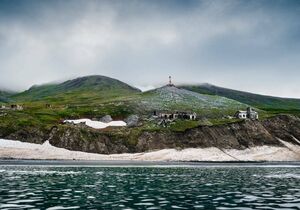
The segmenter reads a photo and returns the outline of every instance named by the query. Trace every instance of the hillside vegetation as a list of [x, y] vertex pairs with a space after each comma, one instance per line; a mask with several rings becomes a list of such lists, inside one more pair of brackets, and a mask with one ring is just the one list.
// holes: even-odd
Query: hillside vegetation
[[208, 84], [203, 84], [201, 85], [185, 85], [181, 86], [181, 87], [191, 91], [197, 92], [202, 94], [206, 94], [225, 97], [238, 101], [242, 103], [248, 104], [255, 107], [268, 111], [281, 113], [282, 112], [300, 112], [300, 99], [295, 99], [275, 97], [262, 95], [246, 92], [235, 90], [220, 87]]
[[58, 104], [91, 104], [101, 102], [105, 100], [119, 97], [126, 96], [140, 92], [141, 91], [129, 85], [118, 80], [103, 76], [87, 76], [71, 80], [58, 84], [50, 84], [37, 86], [33, 86], [28, 90], [13, 96], [13, 100], [24, 102], [44, 101], [51, 102]]
[[[232, 115], [237, 109], [245, 109], [247, 105], [234, 100], [223, 97], [194, 92], [173, 86], [166, 86], [145, 92], [143, 92], [118, 80], [102, 76], [88, 76], [71, 80], [58, 84], [50, 84], [32, 87], [28, 90], [13, 96], [12, 98], [19, 103], [22, 103], [27, 109], [27, 111], [34, 110], [32, 114], [36, 114], [36, 109], [45, 112], [52, 112], [53, 108], [57, 110], [53, 114], [62, 117], [98, 117], [102, 115], [109, 114], [118, 118], [123, 118], [130, 114], [137, 114], [145, 116], [151, 115], [154, 110], [185, 111], [195, 112], [204, 117], [219, 118], [226, 115]], [[53, 106], [51, 110], [44, 109], [47, 102]]]
[[[268, 109], [279, 107], [287, 111], [294, 110], [297, 105], [297, 100], [289, 99], [284, 99], [250, 94], [248, 99], [247, 93], [239, 91], [223, 92], [212, 92], [212, 88], [201, 88], [201, 86], [188, 86], [179, 88], [175, 86], [166, 86], [145, 92], [139, 90], [118, 80], [102, 76], [88, 76], [71, 80], [58, 84], [51, 84], [38, 86], [34, 86], [28, 90], [14, 95], [7, 95], [15, 101], [13, 102], [24, 105], [24, 110], [20, 111], [8, 110], [0, 110], [0, 133], [7, 135], [22, 130], [30, 130], [35, 129], [39, 131], [48, 130], [55, 126], [59, 125], [61, 121], [65, 119], [92, 118], [98, 119], [105, 115], [111, 115], [113, 119], [122, 120], [133, 114], [137, 114], [140, 118], [142, 123], [141, 127], [127, 130], [131, 136], [137, 136], [143, 130], [159, 130], [164, 129], [156, 125], [158, 124], [151, 119], [152, 114], [154, 110], [179, 111], [189, 111], [197, 113], [199, 120], [194, 122], [185, 121], [172, 124], [169, 129], [175, 131], [179, 131], [202, 125], [217, 125], [232, 122], [232, 119], [227, 119], [227, 116], [232, 116], [237, 110], [246, 108], [249, 104], [255, 107], [259, 112], [261, 118], [269, 117], [275, 114]], [[48, 103], [52, 107], [46, 106]], [[265, 111], [259, 109], [265, 109]]]

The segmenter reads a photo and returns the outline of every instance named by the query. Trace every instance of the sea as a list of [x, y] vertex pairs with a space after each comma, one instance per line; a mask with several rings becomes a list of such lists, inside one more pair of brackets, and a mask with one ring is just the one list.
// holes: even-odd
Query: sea
[[197, 163], [151, 162], [111, 161], [40, 161], [18, 160], [1, 160], [0, 165], [0, 209], [47, 209], [51, 210], [64, 209], [224, 209], [300, 209], [300, 163]]

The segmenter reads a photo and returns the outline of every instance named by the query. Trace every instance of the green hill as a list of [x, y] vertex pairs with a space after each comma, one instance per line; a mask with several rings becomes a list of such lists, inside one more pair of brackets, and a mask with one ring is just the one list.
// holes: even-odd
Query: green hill
[[[225, 116], [232, 116], [237, 110], [246, 108], [249, 104], [258, 108], [264, 108], [272, 103], [277, 103], [281, 102], [281, 106], [288, 107], [290, 105], [285, 103], [285, 99], [263, 96], [231, 90], [227, 93], [224, 88], [220, 88], [223, 92], [211, 88], [216, 86], [188, 86], [182, 87], [170, 86], [166, 86], [145, 92], [143, 92], [118, 80], [102, 76], [88, 76], [70, 80], [57, 84], [50, 84], [32, 87], [28, 90], [9, 97], [23, 105], [24, 110], [20, 111], [6, 110], [6, 116], [0, 123], [0, 131], [8, 132], [15, 132], [26, 127], [33, 129], [48, 130], [57, 125], [64, 119], [94, 118], [98, 119], [106, 115], [111, 115], [113, 119], [124, 119], [133, 114], [139, 115], [143, 125], [132, 132], [139, 132], [144, 129], [154, 130], [161, 129], [157, 124], [152, 116], [153, 111], [187, 111], [196, 112], [199, 118], [197, 121], [179, 121], [171, 125], [170, 128], [176, 131], [194, 127], [200, 125], [207, 125], [227, 123], [237, 120], [228, 118]], [[269, 112], [258, 110], [261, 118], [269, 116]], [[51, 103], [51, 107], [45, 105]]]
[[260, 109], [272, 111], [300, 111], [300, 99], [295, 99], [275, 97], [256, 94], [224, 88], [208, 84], [203, 84], [199, 85], [184, 85], [180, 87], [196, 92], [203, 94], [207, 94], [225, 97], [256, 107]]
[[102, 101], [108, 99], [125, 96], [132, 94], [138, 93], [141, 91], [129, 85], [118, 80], [103, 76], [86, 76], [67, 81], [59, 84], [51, 84], [36, 86], [34, 86], [27, 90], [21, 93], [14, 95], [13, 98], [18, 101], [26, 101], [24, 102], [33, 101], [44, 101], [58, 103], [70, 103], [87, 104]]
[[187, 111], [191, 111], [196, 112], [204, 116], [216, 115], [223, 116], [229, 114], [233, 114], [236, 110], [246, 108], [247, 105], [228, 98], [203, 94], [180, 88], [173, 86], [165, 86], [160, 88], [143, 93], [134, 100], [135, 104], [135, 108], [145, 112], [156, 110], [170, 110]]
[[11, 101], [12, 94], [13, 96], [15, 93], [11, 91], [1, 91], [0, 89], [0, 102], [6, 103]]
[[224, 97], [215, 95], [205, 94], [195, 92], [174, 86], [166, 86], [145, 92], [139, 90], [115, 79], [101, 76], [88, 76], [71, 80], [58, 84], [51, 84], [32, 87], [26, 91], [13, 96], [13, 98], [19, 102], [25, 103], [26, 107], [39, 106], [45, 106], [45, 103], [50, 103], [53, 105], [68, 105], [68, 109], [64, 110], [64, 115], [75, 116], [88, 116], [109, 114], [113, 116], [120, 117], [132, 113], [137, 113], [141, 115], [147, 116], [155, 110], [182, 111], [190, 111], [195, 112], [204, 117], [218, 118], [228, 115], [233, 115], [236, 110], [244, 109], [249, 105]]

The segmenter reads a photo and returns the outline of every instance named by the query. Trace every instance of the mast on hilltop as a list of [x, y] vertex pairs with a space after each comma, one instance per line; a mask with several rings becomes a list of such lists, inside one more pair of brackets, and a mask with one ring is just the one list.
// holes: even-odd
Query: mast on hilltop
[[174, 86], [172, 82], [172, 79], [170, 75], [169, 78], [169, 82], [168, 86]]

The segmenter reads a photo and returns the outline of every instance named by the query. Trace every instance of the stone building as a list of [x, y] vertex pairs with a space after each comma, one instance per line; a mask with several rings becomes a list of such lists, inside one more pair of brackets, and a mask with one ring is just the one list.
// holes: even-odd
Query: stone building
[[258, 112], [257, 112], [253, 109], [250, 107], [248, 107], [246, 111], [240, 110], [236, 112], [234, 116], [239, 119], [246, 119], [257, 120], [259, 116], [258, 117]]

